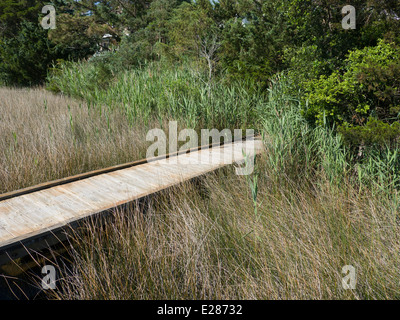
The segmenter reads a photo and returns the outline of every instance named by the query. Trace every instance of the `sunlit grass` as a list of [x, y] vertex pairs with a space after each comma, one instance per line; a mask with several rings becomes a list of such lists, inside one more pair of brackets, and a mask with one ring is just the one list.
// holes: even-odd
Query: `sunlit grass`
[[123, 110], [127, 119], [131, 121], [138, 118], [148, 121], [153, 118], [163, 121], [166, 117], [182, 121], [187, 128], [210, 128], [225, 129], [254, 128], [260, 124], [259, 120], [265, 104], [265, 98], [262, 92], [249, 93], [241, 83], [226, 84], [223, 79], [216, 81], [211, 85], [206, 81], [207, 77], [201, 71], [185, 66], [166, 66], [162, 63], [152, 63], [142, 68], [123, 72], [109, 79], [106, 89], [99, 84], [101, 78], [98, 74], [98, 68], [91, 64], [83, 63], [62, 66], [58, 71], [50, 76], [48, 88], [76, 97], [82, 98], [90, 104], [107, 106], [106, 108]]
[[135, 127], [126, 119], [124, 114], [118, 109], [113, 110], [109, 109], [91, 108], [85, 103], [62, 96], [49, 93], [41, 89], [14, 89], [0, 88], [0, 133], [0, 193], [6, 192], [65, 177], [72, 175], [145, 158], [147, 146], [146, 135], [149, 127], [137, 118]]
[[[157, 127], [166, 128], [169, 120], [177, 120], [180, 128], [256, 128], [263, 136], [266, 153], [257, 158], [255, 172], [247, 177], [236, 176], [231, 166], [190, 182], [186, 182], [147, 199], [146, 206], [136, 203], [127, 208], [115, 210], [113, 221], [100, 228], [88, 221], [86, 231], [74, 235], [69, 249], [72, 259], [72, 269], [63, 274], [62, 289], [50, 297], [62, 299], [398, 299], [400, 295], [399, 273], [400, 251], [398, 176], [399, 154], [397, 150], [372, 150], [356, 162], [334, 131], [324, 127], [312, 127], [301, 117], [298, 99], [289, 96], [284, 77], [276, 80], [268, 92], [249, 92], [242, 83], [224, 84], [223, 79], [210, 86], [204, 82], [201, 72], [183, 67], [165, 69], [158, 64], [116, 75], [104, 87], [89, 77], [98, 71], [81, 63], [61, 70], [49, 82], [64, 93], [82, 100], [75, 100], [37, 90], [32, 91], [0, 89], [1, 100], [0, 177], [2, 190], [6, 191], [64, 176], [145, 157], [147, 130]], [[357, 289], [346, 291], [341, 286], [342, 268], [350, 264], [357, 269]]]

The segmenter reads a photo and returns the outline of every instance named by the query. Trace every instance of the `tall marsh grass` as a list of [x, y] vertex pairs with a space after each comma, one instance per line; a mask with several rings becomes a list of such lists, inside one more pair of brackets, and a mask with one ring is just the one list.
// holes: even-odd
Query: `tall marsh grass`
[[[112, 109], [118, 108], [124, 111], [127, 118], [131, 121], [140, 118], [146, 121], [154, 118], [161, 122], [165, 117], [183, 121], [183, 125], [189, 128], [210, 128], [225, 129], [254, 128], [257, 124], [265, 102], [265, 97], [261, 91], [251, 93], [240, 83], [226, 84], [223, 80], [215, 81], [212, 84], [208, 83], [207, 76], [199, 69], [186, 66], [169, 66], [158, 62], [148, 64], [140, 68], [119, 73], [115, 76], [107, 75], [99, 75], [101, 68], [96, 65], [88, 63], [80, 63], [63, 65], [49, 77], [49, 89], [83, 99], [89, 104], [102, 105]], [[102, 78], [107, 77], [107, 88], [97, 84], [103, 82]]]
[[[134, 204], [129, 208], [116, 210], [113, 215], [114, 222], [100, 228], [95, 224], [88, 222], [89, 233], [72, 235], [71, 255], [73, 259], [73, 269], [64, 273], [61, 290], [51, 297], [58, 299], [398, 299], [400, 295], [399, 267], [400, 259], [400, 235], [398, 198], [397, 191], [386, 183], [383, 193], [372, 183], [361, 185], [351, 159], [342, 145], [341, 140], [333, 131], [323, 127], [312, 128], [300, 117], [298, 101], [284, 93], [282, 79], [271, 88], [262, 113], [264, 139], [267, 152], [257, 159], [257, 169], [252, 177], [235, 176], [233, 168], [225, 168], [192, 182], [187, 182], [148, 199], [147, 205]], [[378, 173], [383, 177], [388, 171], [385, 158], [374, 164], [372, 155], [359, 170], [370, 180]], [[347, 265], [355, 266], [357, 274], [356, 290], [344, 290], [342, 286], [342, 268]]]
[[273, 84], [272, 89], [269, 89], [269, 95], [264, 120], [264, 132], [265, 136], [270, 137], [266, 141], [267, 152], [269, 156], [268, 160], [271, 166], [276, 172], [283, 171], [290, 176], [299, 180], [310, 179], [314, 179], [322, 174], [328, 178], [330, 183], [341, 183], [350, 167], [348, 155], [339, 136], [335, 134], [333, 130], [325, 127], [313, 127], [308, 124], [300, 114], [300, 102], [295, 98], [290, 96], [286, 93], [285, 78], [278, 78]]
[[[63, 274], [60, 289], [50, 298], [63, 299], [399, 299], [400, 287], [398, 266], [400, 262], [400, 228], [396, 221], [396, 212], [392, 210], [392, 201], [381, 195], [361, 194], [347, 182], [341, 188], [333, 190], [329, 185], [317, 185], [305, 186], [282, 175], [279, 182], [270, 178], [273, 173], [265, 156], [258, 161], [260, 173], [258, 181], [258, 201], [262, 204], [255, 215], [253, 209], [253, 200], [245, 178], [236, 176], [232, 170], [227, 169], [208, 175], [195, 183], [187, 182], [150, 199], [145, 208], [137, 204], [128, 209], [115, 210], [112, 222], [101, 228], [91, 223], [87, 225], [89, 232], [73, 236], [71, 254], [73, 258], [73, 268]], [[342, 269], [346, 264], [356, 267], [357, 277], [356, 290], [344, 290], [342, 286]]]
[[[232, 167], [224, 168], [200, 178], [169, 189], [139, 203], [115, 210], [109, 223], [101, 226], [95, 221], [88, 221], [84, 232], [72, 233], [69, 251], [73, 266], [66, 270], [59, 266], [62, 276], [59, 288], [48, 297], [61, 299], [400, 299], [400, 240], [398, 183], [399, 153], [395, 150], [372, 150], [356, 163], [333, 130], [323, 127], [312, 128], [301, 116], [298, 99], [289, 95], [285, 78], [278, 79], [268, 92], [248, 91], [243, 83], [225, 84], [223, 80], [208, 84], [201, 71], [181, 66], [166, 68], [161, 64], [151, 64], [139, 69], [111, 75], [108, 80], [96, 85], [98, 69], [81, 63], [63, 67], [49, 78], [49, 88], [80, 99], [76, 100], [38, 90], [28, 91], [1, 89], [0, 187], [4, 191], [87, 170], [143, 157], [147, 145], [145, 135], [149, 128], [166, 127], [168, 120], [178, 120], [180, 127], [197, 128], [257, 128], [262, 134], [267, 152], [258, 158], [255, 173], [248, 177], [236, 176]], [[356, 290], [343, 290], [341, 269], [346, 265], [355, 266], [357, 274]]]
[[85, 103], [60, 95], [54, 95], [40, 89], [16, 89], [0, 88], [0, 194], [33, 185], [89, 171], [145, 158], [147, 146], [146, 135], [149, 128], [144, 125], [142, 121], [138, 119], [135, 126], [131, 125], [121, 110], [103, 109], [99, 107], [94, 108]]

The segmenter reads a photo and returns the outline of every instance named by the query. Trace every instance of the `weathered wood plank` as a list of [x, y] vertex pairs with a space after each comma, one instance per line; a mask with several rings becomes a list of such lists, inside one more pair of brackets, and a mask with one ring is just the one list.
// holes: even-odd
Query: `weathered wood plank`
[[90, 216], [146, 196], [195, 177], [217, 169], [225, 165], [243, 160], [242, 147], [254, 143], [254, 152], [259, 153], [262, 148], [262, 141], [255, 141], [230, 143], [208, 149], [195, 151], [178, 155], [167, 159], [158, 159], [147, 163], [142, 161], [136, 166], [122, 166], [116, 171], [111, 170], [97, 175], [91, 175], [83, 179], [74, 178], [72, 183], [66, 180], [61, 184], [55, 184], [48, 188], [32, 188], [30, 192], [16, 193], [15, 197], [6, 197], [0, 204], [0, 261], [2, 254], [2, 250], [8, 250], [22, 241], [26, 242], [46, 235], [83, 218]]

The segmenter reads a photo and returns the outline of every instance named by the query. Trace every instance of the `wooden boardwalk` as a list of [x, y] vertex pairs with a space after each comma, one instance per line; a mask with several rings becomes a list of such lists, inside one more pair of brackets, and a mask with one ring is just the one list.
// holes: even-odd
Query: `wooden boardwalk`
[[39, 250], [63, 240], [61, 231], [67, 226], [72, 226], [83, 219], [144, 197], [185, 181], [215, 170], [226, 165], [243, 162], [244, 158], [244, 152], [251, 157], [262, 151], [262, 141], [258, 138], [247, 138], [246, 140], [220, 145], [214, 145], [207, 149], [193, 149], [188, 153], [169, 155], [167, 159], [153, 159], [149, 161], [142, 161], [110, 168], [56, 181], [3, 195], [0, 195], [0, 265], [27, 254], [27, 248]]

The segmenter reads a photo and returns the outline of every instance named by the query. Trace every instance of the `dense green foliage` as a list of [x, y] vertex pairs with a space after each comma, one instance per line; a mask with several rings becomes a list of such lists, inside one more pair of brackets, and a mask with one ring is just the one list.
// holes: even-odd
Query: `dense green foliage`
[[[87, 57], [96, 52], [99, 41], [107, 28], [103, 25], [98, 25], [93, 18], [75, 8], [69, 0], [54, 0], [50, 2], [39, 0], [23, 0], [16, 2], [7, 0], [0, 3], [0, 81], [8, 85], [25, 86], [43, 84], [53, 63], [58, 60], [70, 60], [75, 61]], [[40, 23], [45, 14], [42, 14], [42, 7], [49, 3], [55, 6], [57, 15], [56, 20], [57, 29], [53, 30], [44, 30]]]
[[[343, 70], [336, 71], [327, 77], [322, 75], [319, 79], [309, 81], [306, 85], [307, 99], [308, 103], [305, 108], [306, 117], [318, 123], [331, 122], [342, 126], [342, 132], [347, 134], [347, 140], [354, 143], [361, 142], [368, 144], [380, 141], [381, 145], [386, 140], [391, 142], [399, 136], [398, 121], [393, 127], [387, 124], [399, 120], [400, 108], [399, 90], [400, 86], [400, 49], [393, 44], [381, 41], [377, 46], [351, 51], [346, 59]], [[358, 128], [368, 123], [367, 128]], [[368, 121], [372, 116], [376, 119]]]
[[18, 33], [20, 23], [24, 21], [38, 21], [38, 14], [41, 10], [42, 6], [44, 5], [44, 1], [30, 0], [22, 0], [18, 1], [10, 0], [2, 0], [0, 3], [0, 38], [9, 38], [15, 36], [16, 33]]
[[38, 83], [46, 77], [48, 68], [52, 61], [54, 50], [49, 42], [47, 38], [47, 32], [33, 23], [29, 22], [22, 22], [20, 30], [16, 37], [12, 38], [6, 39], [0, 43], [0, 55], [2, 58], [0, 65], [0, 73], [3, 79], [6, 83], [13, 84], [29, 85]]
[[[343, 134], [351, 145], [396, 143], [398, 114], [399, 110], [399, 50], [400, 38], [399, 1], [356, 0], [351, 3], [356, 9], [356, 30], [342, 29], [342, 8], [349, 3], [338, 0], [265, 0], [261, 1], [243, 0], [232, 1], [186, 0], [53, 0], [57, 13], [57, 28], [48, 32], [39, 27], [41, 0], [21, 1], [16, 5], [7, 0], [0, 5], [0, 80], [11, 85], [41, 84], [50, 70], [48, 89], [78, 96], [75, 89], [68, 90], [63, 75], [69, 77], [75, 76], [85, 82], [80, 91], [88, 90], [93, 91], [116, 87], [128, 70], [135, 70], [152, 61], [161, 61], [166, 68], [179, 64], [195, 65], [201, 74], [201, 79], [211, 88], [214, 81], [234, 85], [240, 80], [249, 93], [266, 89], [275, 75], [283, 71], [288, 74], [288, 90], [300, 100], [304, 116], [312, 125], [331, 124]], [[104, 33], [112, 36], [110, 51], [101, 45]], [[74, 66], [62, 60], [76, 61], [84, 58], [89, 61]], [[375, 129], [382, 134], [378, 139], [373, 137]], [[367, 125], [365, 129], [357, 128]]]

